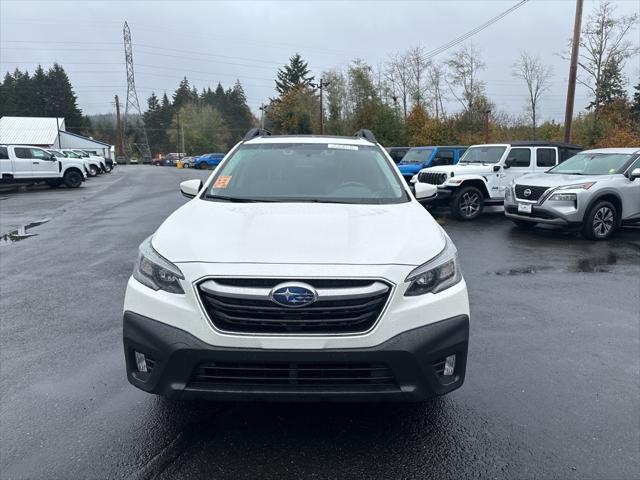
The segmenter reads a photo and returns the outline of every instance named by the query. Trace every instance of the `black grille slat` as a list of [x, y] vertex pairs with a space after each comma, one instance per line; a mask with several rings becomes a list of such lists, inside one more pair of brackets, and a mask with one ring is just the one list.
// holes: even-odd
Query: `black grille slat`
[[239, 278], [216, 278], [216, 282], [222, 285], [243, 287], [266, 288], [271, 288], [281, 283], [292, 282], [297, 282], [301, 281], [311, 285], [316, 288], [332, 288], [361, 287], [371, 284], [371, 280], [345, 279], [315, 279], [293, 278]]
[[[528, 200], [535, 201], [539, 200], [542, 196], [549, 188], [544, 186], [535, 186], [523, 185], [515, 184], [515, 190], [516, 198], [523, 200]], [[524, 193], [528, 188], [532, 193], [526, 197]]]
[[270, 386], [306, 387], [311, 386], [334, 387], [341, 387], [357, 385], [362, 386], [396, 386], [395, 378], [392, 372], [385, 364], [333, 364], [277, 363], [271, 364], [211, 363], [198, 366], [194, 371], [191, 378], [190, 385], [203, 387], [216, 385]]
[[430, 172], [420, 172], [418, 175], [418, 181], [422, 183], [426, 183], [436, 185], [441, 185], [446, 181], [447, 177], [447, 173], [435, 172]]
[[[373, 326], [387, 302], [391, 290], [390, 286], [381, 294], [379, 289], [373, 293], [357, 298], [325, 300], [320, 299], [310, 305], [298, 308], [282, 306], [268, 299], [242, 298], [226, 296], [199, 288], [200, 298], [213, 324], [221, 330], [246, 333], [300, 333], [355, 333], [367, 331]], [[373, 280], [354, 280], [351, 285], [349, 280], [308, 280], [303, 281], [312, 285], [323, 285], [329, 288], [363, 287], [372, 284]], [[256, 279], [259, 288], [283, 283], [283, 279]], [[228, 282], [238, 279], [216, 279], [216, 283], [224, 285]], [[252, 279], [240, 279], [248, 284], [252, 283]]]

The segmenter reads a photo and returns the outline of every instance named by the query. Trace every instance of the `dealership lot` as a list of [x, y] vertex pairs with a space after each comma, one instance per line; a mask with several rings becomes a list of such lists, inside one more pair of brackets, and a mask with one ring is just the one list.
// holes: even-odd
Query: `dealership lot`
[[126, 381], [121, 341], [121, 312], [125, 285], [139, 245], [170, 213], [186, 201], [176, 188], [182, 179], [205, 178], [209, 172], [128, 165], [73, 190], [36, 188], [25, 192], [0, 193], [0, 233], [45, 217], [48, 221], [31, 229], [36, 236], [0, 246], [1, 291], [0, 360], [2, 442], [0, 467], [3, 478], [251, 478], [313, 477], [318, 478], [453, 478], [470, 477], [631, 478], [640, 470], [638, 415], [640, 410], [639, 303], [640, 228], [624, 228], [608, 242], [587, 242], [575, 234], [545, 228], [520, 232], [497, 210], [472, 223], [462, 223], [445, 216], [438, 217], [458, 247], [470, 295], [472, 328], [466, 383], [461, 389], [425, 405], [255, 404], [169, 403], [136, 390]]

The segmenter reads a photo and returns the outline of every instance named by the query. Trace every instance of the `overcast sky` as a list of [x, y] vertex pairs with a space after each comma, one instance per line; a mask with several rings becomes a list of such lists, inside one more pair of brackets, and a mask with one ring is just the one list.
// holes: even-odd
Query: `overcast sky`
[[[0, 67], [3, 72], [17, 68], [32, 70], [40, 63], [46, 67], [56, 61], [63, 65], [70, 77], [82, 109], [87, 114], [112, 112], [114, 95], [126, 98], [126, 78], [122, 40], [123, 21], [127, 21], [132, 31], [136, 85], [142, 110], [151, 92], [171, 94], [185, 74], [197, 88], [216, 85], [219, 80], [227, 88], [238, 78], [242, 82], [253, 110], [274, 95], [273, 80], [278, 67], [283, 65], [293, 53], [300, 52], [316, 76], [325, 69], [346, 67], [353, 58], [362, 58], [374, 66], [382, 65], [390, 53], [404, 50], [420, 44], [430, 51], [470, 30], [515, 4], [517, 0], [363, 1], [291, 1], [287, 2], [211, 1], [54, 1], [0, 0]], [[487, 67], [479, 76], [486, 81], [488, 97], [502, 110], [516, 114], [523, 113], [526, 100], [525, 85], [511, 75], [513, 64], [522, 50], [539, 56], [554, 69], [551, 89], [543, 100], [539, 115], [544, 119], [563, 119], [568, 62], [560, 58], [572, 33], [575, 0], [532, 0], [471, 39], [480, 50]], [[617, 0], [617, 14], [640, 13], [640, 0]], [[632, 84], [640, 78], [640, 58], [636, 56], [628, 62], [625, 74]], [[580, 110], [588, 104], [586, 90], [578, 88], [575, 109]], [[597, 7], [598, 1], [585, 0], [585, 19]], [[640, 45], [640, 33], [637, 28], [628, 38]], [[449, 94], [448, 112], [460, 109]], [[445, 61], [451, 50], [436, 57], [435, 61]]]

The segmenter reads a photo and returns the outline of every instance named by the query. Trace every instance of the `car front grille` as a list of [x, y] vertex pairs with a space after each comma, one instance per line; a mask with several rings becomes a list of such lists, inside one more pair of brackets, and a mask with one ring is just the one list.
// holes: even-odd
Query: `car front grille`
[[216, 328], [228, 332], [266, 334], [349, 334], [365, 332], [372, 328], [381, 314], [389, 298], [392, 289], [390, 285], [379, 280], [341, 279], [294, 280], [301, 281], [317, 290], [317, 300], [306, 306], [293, 308], [279, 304], [270, 299], [270, 293], [274, 287], [293, 281], [280, 279], [216, 279], [203, 281], [198, 286], [198, 291], [204, 307], [211, 321]]
[[253, 363], [216, 362], [200, 364], [193, 372], [189, 384], [192, 388], [204, 388], [218, 386], [248, 386], [302, 388], [314, 387], [333, 388], [361, 386], [382, 386], [391, 387], [397, 385], [392, 371], [385, 364], [371, 363]]
[[[516, 198], [522, 200], [526, 200], [535, 201], [539, 200], [542, 196], [550, 187], [539, 186], [535, 186], [523, 185], [515, 184], [515, 192]], [[524, 192], [528, 190], [531, 193], [527, 196]]]
[[446, 182], [447, 177], [447, 173], [431, 172], [420, 172], [418, 175], [418, 181], [422, 183], [426, 183], [436, 185], [440, 185]]

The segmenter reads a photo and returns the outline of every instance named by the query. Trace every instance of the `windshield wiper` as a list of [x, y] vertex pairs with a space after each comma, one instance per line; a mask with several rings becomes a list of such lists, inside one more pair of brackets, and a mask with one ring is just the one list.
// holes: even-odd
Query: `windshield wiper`
[[207, 195], [206, 198], [208, 199], [221, 200], [225, 201], [241, 203], [262, 202], [271, 202], [274, 200], [266, 200], [250, 198], [237, 197], [217, 195]]

